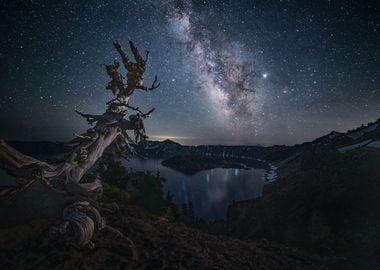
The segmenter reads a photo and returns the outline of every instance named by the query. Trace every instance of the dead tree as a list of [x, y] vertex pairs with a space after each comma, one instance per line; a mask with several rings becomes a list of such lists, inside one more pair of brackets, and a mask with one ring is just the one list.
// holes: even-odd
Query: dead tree
[[[120, 65], [116, 62], [106, 66], [106, 71], [111, 79], [106, 88], [111, 90], [116, 97], [108, 102], [106, 111], [101, 115], [88, 114], [77, 111], [92, 127], [68, 143], [72, 149], [66, 156], [64, 161], [58, 164], [50, 164], [23, 154], [14, 149], [1, 140], [0, 145], [0, 167], [17, 179], [17, 186], [13, 188], [0, 189], [0, 196], [7, 196], [25, 189], [37, 181], [42, 181], [58, 192], [65, 194], [70, 203], [63, 211], [64, 223], [51, 229], [53, 233], [65, 233], [71, 228], [79, 245], [83, 246], [89, 243], [95, 230], [105, 228], [105, 222], [98, 211], [103, 210], [117, 210], [117, 204], [105, 205], [95, 201], [102, 193], [102, 182], [98, 177], [89, 183], [81, 183], [82, 177], [95, 163], [103, 154], [106, 148], [115, 143], [122, 154], [130, 156], [134, 153], [133, 144], [146, 137], [145, 130], [142, 120], [146, 118], [154, 109], [145, 114], [135, 108], [128, 105], [129, 100], [135, 89], [150, 91], [158, 87], [156, 76], [153, 83], [150, 87], [143, 86], [143, 78], [147, 61], [147, 56], [144, 60], [133, 43], [129, 42], [131, 50], [137, 63], [132, 62], [124, 51], [120, 43], [113, 43], [120, 56], [127, 71], [127, 78], [126, 82], [118, 69]], [[137, 117], [130, 115], [128, 121], [125, 117], [130, 108], [139, 111]], [[127, 133], [127, 130], [134, 130], [136, 138], [132, 140]]]

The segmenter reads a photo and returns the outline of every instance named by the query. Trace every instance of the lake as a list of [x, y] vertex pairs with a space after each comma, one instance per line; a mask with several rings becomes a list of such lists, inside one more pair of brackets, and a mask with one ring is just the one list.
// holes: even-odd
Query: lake
[[261, 196], [263, 187], [265, 183], [265, 169], [253, 169], [218, 168], [202, 171], [190, 176], [161, 165], [162, 159], [148, 159], [146, 160], [135, 158], [130, 161], [124, 161], [125, 166], [137, 171], [150, 171], [154, 173], [159, 170], [161, 176], [165, 178], [164, 187], [165, 195], [168, 191], [172, 194], [174, 202], [181, 208], [182, 204], [192, 202], [194, 210], [194, 215], [199, 218], [209, 221], [225, 219], [228, 206], [232, 201], [244, 200], [254, 198]]
[[[162, 177], [166, 179], [164, 183], [164, 195], [168, 192], [173, 196], [173, 200], [181, 210], [182, 204], [192, 202], [195, 217], [203, 219], [207, 221], [220, 220], [225, 218], [229, 204], [233, 201], [245, 200], [261, 196], [263, 187], [266, 182], [264, 177], [265, 169], [253, 169], [219, 168], [201, 171], [193, 175], [186, 175], [180, 172], [161, 165], [162, 159], [142, 159], [134, 158], [130, 161], [123, 160], [123, 165], [136, 171], [150, 171], [155, 174], [159, 170]], [[2, 170], [0, 170], [0, 185], [14, 185], [14, 178], [8, 175]]]

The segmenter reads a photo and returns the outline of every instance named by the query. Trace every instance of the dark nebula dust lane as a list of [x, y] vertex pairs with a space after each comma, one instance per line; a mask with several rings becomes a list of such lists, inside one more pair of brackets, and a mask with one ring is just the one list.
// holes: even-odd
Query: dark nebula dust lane
[[[169, 11], [168, 21], [174, 35], [185, 49], [190, 60], [190, 67], [193, 71], [193, 75], [195, 79], [196, 86], [200, 87], [209, 101], [212, 108], [229, 128], [240, 130], [244, 126], [248, 126], [254, 133], [261, 122], [262, 106], [263, 100], [254, 82], [256, 71], [252, 63], [244, 59], [244, 50], [239, 42], [231, 40], [220, 32], [219, 42], [218, 46], [212, 43], [210, 29], [207, 29], [205, 20], [194, 12], [190, 1], [186, 1], [183, 8], [179, 8], [174, 5], [168, 7]], [[229, 127], [228, 124], [234, 124]]]
[[107, 79], [102, 64], [111, 62], [118, 56], [111, 46], [116, 39], [126, 44], [131, 38], [142, 51], [149, 50], [151, 56], [145, 80], [149, 82], [157, 74], [161, 83], [160, 88], [148, 95], [143, 94], [134, 96], [130, 103], [144, 109], [157, 108], [152, 117], [146, 121], [146, 128], [152, 139], [171, 139], [187, 144], [292, 144], [310, 140], [333, 130], [343, 131], [376, 119], [380, 116], [380, 31], [379, 6], [377, 2], [325, 1], [310, 3], [303, 1], [215, 1], [168, 0], [160, 1], [103, 1], [99, 0], [58, 2], [35, 0], [31, 1], [2, 1], [1, 6], [0, 78], [1, 84], [0, 118], [1, 124], [0, 137], [21, 140], [66, 140], [89, 126], [74, 114], [75, 109], [93, 113], [103, 112], [111, 93], [105, 90]]

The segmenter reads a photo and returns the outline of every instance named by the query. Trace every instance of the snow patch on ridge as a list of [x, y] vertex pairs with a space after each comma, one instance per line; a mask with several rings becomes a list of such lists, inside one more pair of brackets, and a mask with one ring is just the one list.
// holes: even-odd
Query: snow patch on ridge
[[380, 148], [380, 141], [374, 141], [370, 143], [366, 146], [376, 148]]
[[350, 151], [366, 145], [370, 143], [372, 140], [370, 139], [368, 140], [367, 140], [354, 144], [339, 148], [338, 149], [339, 152], [344, 153], [348, 151]]
[[347, 136], [355, 140], [361, 137], [365, 134], [369, 132], [371, 132], [375, 130], [378, 126], [378, 124], [374, 124], [367, 127], [351, 133], [347, 134]]

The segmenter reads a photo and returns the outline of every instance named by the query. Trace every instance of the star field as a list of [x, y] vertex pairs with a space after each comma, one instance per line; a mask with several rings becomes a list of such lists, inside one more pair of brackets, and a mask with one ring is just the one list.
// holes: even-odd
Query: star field
[[108, 81], [103, 64], [111, 63], [118, 55], [111, 45], [114, 40], [120, 40], [126, 47], [128, 40], [132, 39], [141, 51], [150, 50], [150, 59], [144, 82], [149, 85], [156, 73], [162, 86], [151, 93], [136, 92], [131, 100], [131, 104], [145, 110], [155, 107], [156, 111], [146, 122], [147, 133], [154, 139], [171, 138], [185, 144], [292, 144], [310, 140], [333, 130], [344, 131], [380, 117], [380, 14], [377, 1], [232, 1], [172, 1], [98, 1], [2, 1], [0, 12], [0, 83], [1, 94], [0, 107], [0, 136], [6, 139], [21, 140], [67, 140], [89, 127], [87, 123], [74, 113], [75, 108], [90, 113], [103, 113], [105, 104], [113, 95], [104, 89]]

